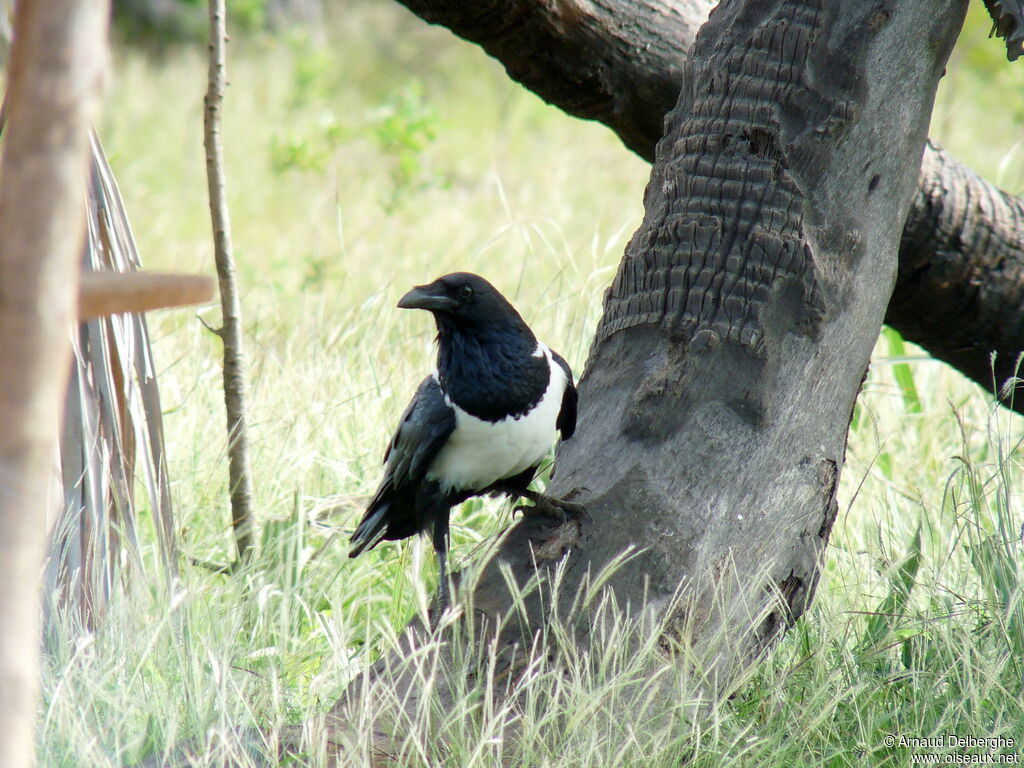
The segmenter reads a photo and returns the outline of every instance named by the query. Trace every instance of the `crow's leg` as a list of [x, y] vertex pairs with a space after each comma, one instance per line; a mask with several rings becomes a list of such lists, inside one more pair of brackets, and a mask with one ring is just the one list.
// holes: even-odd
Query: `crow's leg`
[[572, 502], [556, 497], [547, 495], [527, 488], [516, 491], [518, 495], [532, 502], [533, 506], [519, 506], [514, 509], [520, 512], [525, 516], [542, 515], [553, 517], [560, 517], [564, 520], [573, 519], [590, 518], [584, 505]]
[[437, 592], [437, 617], [444, 613], [450, 606], [450, 596], [448, 582], [447, 565], [446, 567], [447, 552], [443, 549], [435, 550], [437, 558], [439, 571], [439, 582]]
[[435, 630], [441, 616], [450, 606], [450, 596], [448, 580], [447, 563], [449, 516], [449, 510], [446, 509], [435, 518], [433, 534], [433, 546], [437, 559], [439, 571], [439, 580], [437, 594], [437, 606], [431, 622], [431, 629]]

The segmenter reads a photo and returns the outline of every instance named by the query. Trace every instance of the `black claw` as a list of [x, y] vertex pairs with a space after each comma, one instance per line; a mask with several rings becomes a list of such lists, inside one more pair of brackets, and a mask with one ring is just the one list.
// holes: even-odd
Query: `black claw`
[[563, 502], [561, 509], [570, 517], [581, 519], [592, 520], [584, 504], [569, 502]]

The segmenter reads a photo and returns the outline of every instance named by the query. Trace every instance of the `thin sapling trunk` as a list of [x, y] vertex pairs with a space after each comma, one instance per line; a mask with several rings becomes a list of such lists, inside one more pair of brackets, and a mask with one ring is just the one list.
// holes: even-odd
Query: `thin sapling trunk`
[[228, 440], [229, 482], [233, 526], [239, 563], [247, 561], [251, 549], [253, 536], [252, 489], [246, 416], [247, 384], [245, 374], [245, 359], [237, 279], [231, 244], [231, 230], [226, 191], [221, 130], [222, 105], [226, 83], [226, 13], [224, 0], [209, 0], [209, 62], [208, 87], [204, 102], [204, 130], [209, 197], [222, 315], [222, 326], [214, 331], [222, 340], [224, 352], [223, 371]]

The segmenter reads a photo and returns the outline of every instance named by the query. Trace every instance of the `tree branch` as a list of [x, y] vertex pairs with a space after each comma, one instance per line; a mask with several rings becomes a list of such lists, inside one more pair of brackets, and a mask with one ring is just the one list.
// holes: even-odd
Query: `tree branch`
[[244, 562], [249, 556], [253, 538], [252, 492], [246, 415], [247, 383], [240, 303], [231, 244], [231, 228], [227, 200], [221, 134], [221, 111], [226, 83], [226, 14], [224, 0], [209, 0], [209, 18], [210, 28], [208, 89], [204, 101], [204, 129], [208, 186], [218, 280], [222, 312], [222, 326], [217, 333], [223, 341], [224, 389], [227, 419], [229, 475], [232, 521], [239, 561]]
[[[583, 5], [571, 0], [549, 3], [509, 0], [399, 0], [426, 21], [444, 26], [501, 61], [512, 78], [573, 116], [601, 121], [618, 134], [626, 146], [650, 162], [663, 132], [663, 121], [677, 100], [684, 57], [713, 4], [707, 0], [601, 0]], [[904, 335], [992, 392], [994, 379], [988, 361], [991, 352], [998, 353], [997, 387], [1005, 381], [1019, 352], [1024, 350], [1024, 312], [1017, 278], [1024, 272], [1024, 242], [1019, 234], [1024, 201], [1001, 191], [940, 150], [928, 144], [924, 152], [921, 175], [903, 236], [900, 254], [900, 274], [886, 321]], [[1024, 413], [1024, 396], [1003, 403]]]
[[[991, 391], [1017, 374], [1017, 359], [1024, 347], [1024, 199], [1005, 194], [976, 175], [940, 148], [930, 144], [925, 152], [915, 198], [903, 234], [897, 283], [887, 311], [886, 322], [939, 358]], [[1008, 392], [1004, 404], [1024, 413], [1024, 397]]]
[[710, 0], [598, 0], [583, 5], [571, 0], [538, 4], [529, 0], [485, 0], [469, 3], [453, 0], [398, 0], [426, 21], [444, 26], [466, 40], [476, 43], [504, 65], [510, 77], [573, 116], [602, 122], [618, 134], [626, 146], [649, 161], [653, 161], [655, 144], [664, 132], [664, 119], [678, 98], [683, 58], [715, 3]]

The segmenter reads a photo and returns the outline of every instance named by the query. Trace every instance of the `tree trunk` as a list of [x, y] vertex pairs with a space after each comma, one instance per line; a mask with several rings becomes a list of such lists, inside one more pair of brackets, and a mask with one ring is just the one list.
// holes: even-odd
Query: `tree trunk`
[[[427, 22], [440, 24], [481, 47], [504, 64], [511, 77], [573, 116], [605, 122], [635, 152], [650, 161], [663, 132], [664, 118], [678, 96], [681, 68], [696, 31], [714, 4], [708, 0], [600, 0], [583, 5], [569, 2], [542, 3], [483, 0], [469, 4], [455, 0], [399, 0]], [[996, 380], [1000, 386], [1012, 373], [1018, 354], [1024, 350], [1024, 308], [1017, 279], [1024, 270], [1024, 241], [1020, 236], [1024, 200], [1005, 194], [953, 159], [949, 154], [929, 144], [924, 153], [917, 195], [913, 199], [900, 250], [900, 275], [886, 321], [937, 358], [952, 365], [991, 392], [994, 384], [989, 354], [997, 353]], [[1009, 390], [1003, 404], [1024, 413], [1024, 397], [1013, 399]]]
[[[475, 585], [472, 615], [480, 627], [500, 627], [495, 642], [512, 680], [551, 618], [548, 606], [571, 604], [553, 597], [556, 566], [560, 569], [558, 595], [572, 595], [626, 550], [637, 551], [607, 582], [628, 613], [668, 614], [668, 632], [688, 638], [710, 686], [720, 692], [809, 606], [817, 581], [821, 556], [836, 515], [836, 491], [850, 417], [896, 276], [900, 232], [911, 201], [938, 79], [966, 12], [966, 0], [911, 0], [890, 6], [817, 0], [725, 0], [698, 35], [646, 189], [644, 222], [631, 240], [605, 301], [604, 312], [581, 383], [577, 436], [560, 446], [552, 492], [585, 503], [592, 519], [578, 523], [526, 518], [513, 527]], [[406, 716], [421, 704], [419, 681], [399, 678]], [[521, 588], [538, 575], [543, 586], [515, 604], [508, 586], [508, 573]], [[589, 623], [569, 621], [579, 645], [586, 645]], [[501, 624], [499, 617], [512, 611], [519, 620]], [[355, 683], [350, 696], [360, 697], [363, 683]]]
[[214, 331], [223, 342], [223, 377], [227, 424], [231, 518], [239, 563], [247, 562], [253, 543], [252, 487], [246, 414], [247, 387], [245, 354], [241, 322], [241, 308], [231, 242], [231, 228], [226, 190], [221, 133], [221, 113], [226, 81], [226, 12], [224, 0], [209, 0], [209, 59], [208, 88], [204, 101], [204, 129], [208, 188], [217, 273], [222, 312], [222, 326]]
[[20, 0], [17, 6], [7, 92], [7, 130], [4, 138], [0, 192], [0, 276], [0, 425], [0, 647], [0, 766], [20, 768], [32, 765], [41, 637], [39, 591], [47, 506], [58, 436], [58, 422], [68, 371], [80, 250], [83, 244], [88, 135], [105, 63], [105, 38], [108, 9], [104, 3], [81, 0]]

